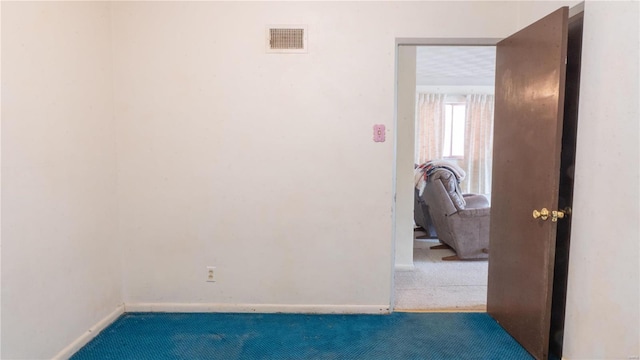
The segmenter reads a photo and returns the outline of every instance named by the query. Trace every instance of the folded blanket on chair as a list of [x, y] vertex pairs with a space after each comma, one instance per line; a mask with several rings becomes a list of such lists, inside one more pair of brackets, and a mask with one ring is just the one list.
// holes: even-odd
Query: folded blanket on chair
[[426, 186], [427, 178], [439, 169], [446, 169], [452, 172], [456, 178], [458, 185], [466, 176], [466, 172], [456, 164], [445, 160], [430, 160], [418, 166], [414, 170], [414, 179], [415, 187], [418, 191], [418, 195], [421, 196]]

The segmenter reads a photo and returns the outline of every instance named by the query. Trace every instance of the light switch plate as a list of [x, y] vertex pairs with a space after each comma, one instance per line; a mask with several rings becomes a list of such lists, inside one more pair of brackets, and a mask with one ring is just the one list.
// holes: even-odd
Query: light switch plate
[[373, 126], [373, 129], [374, 133], [373, 138], [374, 142], [384, 142], [385, 140], [385, 125], [381, 124], [377, 124]]

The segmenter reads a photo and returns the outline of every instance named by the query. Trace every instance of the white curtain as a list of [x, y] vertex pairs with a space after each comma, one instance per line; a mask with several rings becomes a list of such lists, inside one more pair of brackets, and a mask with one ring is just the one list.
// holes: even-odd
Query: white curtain
[[417, 164], [421, 164], [429, 160], [440, 159], [442, 156], [444, 135], [445, 113], [445, 94], [430, 94], [422, 93], [418, 95], [417, 103], [418, 117], [416, 127], [416, 147], [415, 160]]
[[474, 94], [466, 96], [466, 113], [465, 144], [464, 159], [461, 165], [467, 173], [467, 177], [461, 184], [462, 192], [471, 193], [490, 194], [491, 190], [491, 180], [493, 137], [494, 99], [494, 95], [486, 95]]

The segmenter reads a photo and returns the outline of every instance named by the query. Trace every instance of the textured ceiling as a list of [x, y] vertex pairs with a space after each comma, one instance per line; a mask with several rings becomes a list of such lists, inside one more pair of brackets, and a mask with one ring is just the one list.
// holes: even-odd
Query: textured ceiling
[[417, 85], [494, 85], [495, 79], [495, 47], [491, 46], [419, 46], [417, 49], [417, 57], [416, 61], [417, 71]]

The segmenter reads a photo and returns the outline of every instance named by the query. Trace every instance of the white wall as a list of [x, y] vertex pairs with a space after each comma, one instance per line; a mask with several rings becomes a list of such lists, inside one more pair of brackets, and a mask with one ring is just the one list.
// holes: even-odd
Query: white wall
[[[193, 2], [113, 3], [116, 96], [115, 108], [118, 125], [120, 236], [124, 245], [125, 302], [130, 303], [180, 303], [361, 305], [376, 310], [388, 308], [391, 295], [392, 245], [392, 194], [395, 40], [402, 37], [502, 37], [515, 30], [516, 3], [406, 2]], [[264, 34], [267, 24], [308, 24], [310, 53], [303, 55], [265, 55]], [[385, 124], [388, 130], [386, 143], [372, 142], [372, 125]], [[218, 283], [204, 282], [206, 265], [217, 266]]]
[[395, 126], [396, 135], [395, 144], [395, 152], [396, 162], [395, 166], [396, 188], [396, 200], [394, 212], [395, 264], [396, 270], [413, 270], [413, 234], [414, 180], [413, 173], [415, 141], [416, 87], [416, 46], [399, 46], [397, 57], [397, 120]]
[[585, 4], [584, 30], [574, 202], [564, 353], [566, 359], [628, 359], [640, 356], [640, 255], [639, 202], [640, 198], [639, 169], [639, 118], [639, 63], [639, 8], [639, 2], [589, 2]]
[[[2, 206], [0, 205], [0, 358], [2, 355], [2, 305], [1, 307], [2, 301], [1, 271], [2, 267], [2, 233], [1, 228], [2, 210], [1, 212]], [[0, 124], [0, 190], [1, 190], [2, 178], [2, 158], [1, 153], [2, 143], [1, 139], [2, 129], [1, 122]], [[0, 84], [2, 84], [2, 68], [1, 63], [2, 55], [2, 51], [1, 40], [0, 42]], [[2, 7], [0, 3], [0, 39], [2, 39], [2, 28], [1, 24], [2, 14]], [[0, 121], [2, 117], [1, 115], [2, 93], [2, 86], [0, 86]], [[0, 192], [0, 204], [2, 203], [2, 190]]]
[[39, 359], [52, 357], [97, 322], [115, 309], [121, 301], [120, 262], [116, 238], [116, 177], [114, 132], [112, 114], [109, 7], [105, 2], [2, 2], [2, 273], [2, 359]]

